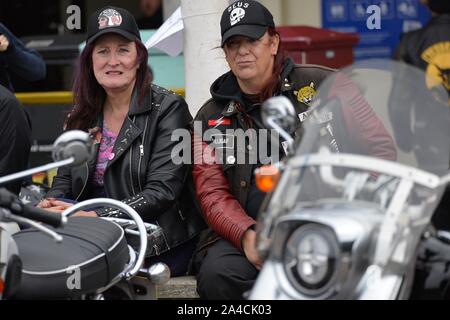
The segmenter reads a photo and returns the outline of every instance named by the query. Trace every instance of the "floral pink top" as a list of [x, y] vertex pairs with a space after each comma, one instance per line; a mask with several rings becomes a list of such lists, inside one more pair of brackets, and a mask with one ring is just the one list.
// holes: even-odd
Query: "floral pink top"
[[108, 161], [114, 159], [114, 154], [112, 153], [113, 149], [117, 136], [115, 133], [108, 129], [105, 121], [103, 121], [103, 126], [98, 155], [96, 164], [96, 168], [92, 180], [94, 187], [98, 188], [99, 187], [103, 188], [104, 184], [104, 179], [103, 179], [105, 171]]

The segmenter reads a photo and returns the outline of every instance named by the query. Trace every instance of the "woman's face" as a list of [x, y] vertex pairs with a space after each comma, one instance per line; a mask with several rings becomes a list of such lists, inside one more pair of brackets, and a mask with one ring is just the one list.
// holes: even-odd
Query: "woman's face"
[[106, 91], [111, 90], [123, 90], [133, 86], [136, 78], [136, 73], [139, 66], [137, 59], [137, 51], [135, 41], [130, 41], [120, 35], [112, 34], [106, 34], [98, 39], [95, 44], [92, 55], [93, 69], [95, 77], [98, 82]]
[[279, 47], [279, 36], [270, 36], [267, 32], [259, 39], [255, 40], [242, 36], [234, 36], [225, 43], [224, 50], [227, 61], [233, 74], [241, 81], [253, 81], [257, 79], [261, 79], [261, 81], [265, 81], [269, 78], [273, 71], [274, 59]]

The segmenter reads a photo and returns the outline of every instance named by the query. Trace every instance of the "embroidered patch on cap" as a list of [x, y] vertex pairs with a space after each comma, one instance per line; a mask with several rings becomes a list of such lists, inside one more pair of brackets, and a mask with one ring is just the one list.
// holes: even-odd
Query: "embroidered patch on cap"
[[241, 1], [237, 1], [228, 7], [228, 11], [230, 14], [230, 25], [233, 26], [238, 23], [244, 18], [246, 13], [245, 9], [249, 8], [249, 3], [245, 3]]
[[100, 13], [98, 17], [98, 21], [99, 29], [102, 29], [107, 27], [120, 26], [123, 20], [121, 14], [117, 11], [113, 9], [106, 9]]
[[231, 26], [232, 26], [239, 22], [244, 18], [245, 14], [246, 13], [244, 9], [240, 8], [236, 8], [231, 12], [230, 17], [230, 22]]

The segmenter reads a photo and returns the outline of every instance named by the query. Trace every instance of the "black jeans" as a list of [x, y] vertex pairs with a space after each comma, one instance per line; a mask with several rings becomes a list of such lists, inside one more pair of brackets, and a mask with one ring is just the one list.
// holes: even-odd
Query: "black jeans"
[[177, 246], [166, 252], [158, 256], [153, 256], [145, 259], [144, 265], [147, 267], [155, 263], [160, 262], [167, 264], [170, 269], [172, 277], [185, 276], [188, 272], [188, 267], [190, 262], [198, 240], [198, 237], [193, 237], [195, 238], [189, 240], [182, 244]]
[[208, 299], [212, 300], [223, 299], [236, 299], [234, 300], [244, 299], [243, 294], [252, 288], [258, 273], [258, 271], [247, 259], [244, 253], [237, 249], [230, 242], [220, 239], [208, 246], [198, 271], [197, 276], [197, 289], [201, 299]]

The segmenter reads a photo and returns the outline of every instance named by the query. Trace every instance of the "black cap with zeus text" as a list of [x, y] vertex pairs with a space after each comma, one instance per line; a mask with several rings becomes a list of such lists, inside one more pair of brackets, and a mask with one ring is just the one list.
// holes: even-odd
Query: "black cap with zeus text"
[[222, 48], [227, 40], [234, 36], [241, 35], [253, 39], [258, 39], [262, 37], [269, 27], [275, 27], [273, 17], [269, 10], [257, 1], [249, 0], [244, 1], [236, 1], [233, 3], [222, 13], [221, 24]]
[[87, 37], [86, 41], [88, 44], [93, 42], [99, 37], [107, 33], [116, 33], [126, 38], [131, 41], [137, 40], [141, 40], [138, 26], [132, 14], [123, 8], [108, 6], [94, 12], [89, 18], [87, 32]]

